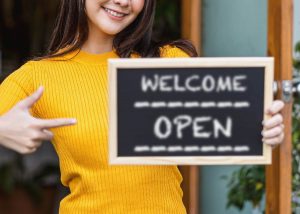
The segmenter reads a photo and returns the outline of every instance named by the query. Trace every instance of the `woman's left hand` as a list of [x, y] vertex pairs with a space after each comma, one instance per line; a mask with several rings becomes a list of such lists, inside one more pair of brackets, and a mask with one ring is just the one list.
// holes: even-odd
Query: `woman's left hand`
[[263, 122], [263, 129], [262, 133], [263, 139], [261, 140], [265, 143], [274, 147], [278, 145], [283, 142], [284, 136], [284, 131], [283, 118], [281, 113], [280, 112], [283, 108], [284, 107], [284, 103], [280, 100], [275, 100], [269, 108], [268, 108], [266, 113], [270, 115], [271, 117]]

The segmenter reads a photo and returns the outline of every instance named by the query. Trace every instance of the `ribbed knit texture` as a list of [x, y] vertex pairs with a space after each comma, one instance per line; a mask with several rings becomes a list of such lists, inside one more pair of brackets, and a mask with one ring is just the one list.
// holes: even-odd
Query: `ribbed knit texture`
[[[55, 134], [52, 142], [59, 157], [61, 173], [61, 180], [64, 185], [70, 188], [71, 193], [62, 200], [60, 206], [60, 214], [74, 214], [107, 213], [111, 214], [128, 213], [145, 214], [150, 213], [177, 214], [186, 213], [182, 200], [182, 192], [180, 185], [182, 178], [180, 173], [176, 166], [108, 166], [108, 113], [107, 68], [107, 58], [118, 58], [114, 51], [101, 54], [91, 54], [81, 51], [76, 55], [72, 53], [58, 59], [63, 61], [46, 60], [38, 61], [30, 61], [14, 72], [0, 85], [0, 115], [6, 112], [19, 101], [31, 94], [41, 85], [45, 88], [42, 98], [33, 106], [32, 111], [33, 116], [44, 119], [57, 118], [77, 118], [77, 124], [72, 126], [50, 129]], [[186, 53], [175, 47], [168, 47], [161, 50], [161, 57], [187, 57]]]

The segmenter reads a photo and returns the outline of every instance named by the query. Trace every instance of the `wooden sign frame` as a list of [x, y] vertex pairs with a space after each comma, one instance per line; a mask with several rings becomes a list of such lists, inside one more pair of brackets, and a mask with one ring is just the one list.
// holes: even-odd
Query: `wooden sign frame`
[[[265, 84], [264, 93], [264, 110], [271, 105], [273, 98], [273, 92], [274, 64], [274, 59], [271, 57], [245, 57], [231, 58], [227, 58], [169, 58], [117, 59], [111, 59], [108, 61], [109, 71], [109, 84], [108, 88], [109, 92], [109, 163], [115, 165], [147, 165], [151, 164], [162, 165], [226, 165], [255, 164], [271, 164], [272, 154], [272, 148], [264, 143], [263, 146], [263, 156], [175, 156], [171, 157], [155, 156], [151, 157], [147, 156], [141, 157], [118, 157], [117, 153], [118, 149], [117, 134], [117, 84], [117, 69], [134, 68], [192, 68], [227, 67], [231, 68], [236, 67], [265, 67], [264, 86]], [[264, 115], [264, 121], [268, 117], [265, 113]]]

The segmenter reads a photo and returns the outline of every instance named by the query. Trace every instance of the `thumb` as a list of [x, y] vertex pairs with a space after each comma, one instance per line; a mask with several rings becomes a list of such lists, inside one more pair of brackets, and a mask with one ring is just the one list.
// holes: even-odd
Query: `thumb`
[[44, 86], [40, 86], [36, 91], [29, 96], [22, 100], [17, 104], [20, 108], [25, 109], [30, 109], [41, 97], [43, 93], [44, 88], [42, 87]]

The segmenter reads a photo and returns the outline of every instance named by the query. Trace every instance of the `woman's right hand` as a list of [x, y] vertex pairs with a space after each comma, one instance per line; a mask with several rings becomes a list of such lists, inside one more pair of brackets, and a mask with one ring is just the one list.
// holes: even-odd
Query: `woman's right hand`
[[33, 117], [30, 113], [30, 108], [39, 100], [43, 93], [43, 87], [38, 87], [40, 88], [31, 95], [17, 103], [11, 110], [1, 116], [0, 117], [0, 144], [7, 148], [15, 151], [22, 154], [29, 154], [35, 152], [42, 142], [47, 140], [51, 141], [53, 137], [53, 133], [47, 129], [58, 127], [73, 125], [76, 123], [76, 119], [67, 118], [55, 119], [41, 119]]

